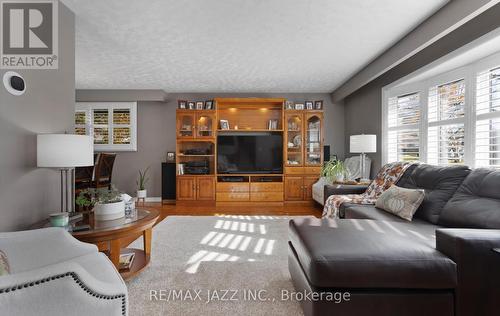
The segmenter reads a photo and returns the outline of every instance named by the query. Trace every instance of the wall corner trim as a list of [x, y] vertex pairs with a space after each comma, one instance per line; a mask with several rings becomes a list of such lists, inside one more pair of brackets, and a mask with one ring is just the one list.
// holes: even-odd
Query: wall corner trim
[[76, 102], [118, 102], [141, 101], [152, 101], [165, 102], [167, 99], [167, 94], [164, 90], [158, 89], [76, 89]]

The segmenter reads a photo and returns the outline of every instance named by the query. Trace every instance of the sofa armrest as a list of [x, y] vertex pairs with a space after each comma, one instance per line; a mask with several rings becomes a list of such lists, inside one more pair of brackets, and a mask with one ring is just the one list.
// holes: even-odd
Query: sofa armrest
[[97, 247], [91, 244], [80, 242], [65, 230], [61, 228], [52, 227], [50, 228], [4, 233], [0, 233], [0, 249], [5, 252], [11, 267], [13, 273], [17, 273], [52, 264], [91, 253], [98, 253]]
[[116, 283], [103, 282], [95, 278], [82, 267], [78, 263], [67, 261], [20, 273], [12, 274], [0, 277], [0, 305], [4, 314], [9, 315], [93, 315], [126, 315], [128, 311], [128, 297], [126, 285], [120, 277]]
[[497, 286], [500, 282], [500, 270], [488, 267], [498, 267], [500, 264], [500, 255], [492, 250], [500, 247], [500, 230], [486, 229], [449, 229], [445, 228], [436, 230], [436, 249], [452, 259], [457, 265], [458, 276], [457, 299], [456, 307], [458, 315], [495, 315], [498, 311], [497, 301], [500, 296], [500, 287]]
[[325, 200], [325, 203], [329, 196], [334, 195], [360, 194], [364, 193], [368, 187], [368, 185], [348, 185], [340, 184], [328, 185], [328, 184], [324, 186], [324, 202]]

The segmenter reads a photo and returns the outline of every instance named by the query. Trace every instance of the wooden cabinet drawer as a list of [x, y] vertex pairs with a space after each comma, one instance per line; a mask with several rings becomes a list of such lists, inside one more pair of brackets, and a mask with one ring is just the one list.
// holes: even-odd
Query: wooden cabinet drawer
[[279, 182], [264, 182], [262, 183], [251, 183], [250, 186], [250, 191], [253, 192], [279, 192], [283, 191], [283, 183]]
[[319, 175], [321, 172], [321, 167], [317, 166], [319, 167], [304, 167], [304, 174], [310, 174]]
[[217, 183], [217, 192], [248, 192], [249, 190], [249, 183], [244, 183], [224, 182], [221, 182]]
[[266, 201], [270, 202], [283, 201], [283, 192], [252, 192], [250, 198], [251, 201]]
[[247, 191], [246, 193], [242, 192], [237, 193], [225, 192], [218, 192], [217, 191], [216, 196], [217, 201], [223, 202], [240, 201], [249, 201], [250, 199], [250, 195]]
[[304, 167], [285, 167], [285, 174], [303, 174], [304, 172]]

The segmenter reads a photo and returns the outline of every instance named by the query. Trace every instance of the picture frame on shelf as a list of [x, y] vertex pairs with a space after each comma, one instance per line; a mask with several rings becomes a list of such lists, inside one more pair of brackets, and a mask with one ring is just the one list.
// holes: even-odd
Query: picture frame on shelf
[[291, 101], [285, 101], [285, 109], [288, 110], [293, 110], [294, 108], [294, 103]]
[[195, 109], [195, 102], [191, 101], [187, 102], [187, 105], [188, 109], [193, 110]]
[[314, 104], [313, 101], [305, 101], [305, 108], [308, 110], [312, 110], [314, 108]]
[[197, 101], [196, 104], [196, 110], [203, 110], [204, 106], [204, 102], [202, 101]]
[[166, 161], [169, 162], [175, 162], [175, 152], [167, 152]]
[[213, 100], [209, 100], [205, 101], [205, 109], [208, 110], [213, 110], [214, 108], [213, 104]]
[[181, 109], [186, 109], [187, 107], [187, 101], [183, 100], [178, 100], [178, 108]]
[[220, 126], [221, 130], [229, 130], [230, 128], [229, 121], [227, 120], [220, 120]]
[[304, 103], [295, 103], [295, 110], [304, 110]]
[[317, 100], [319, 101], [315, 101], [314, 104], [314, 109], [318, 110], [322, 110], [323, 108], [323, 100]]

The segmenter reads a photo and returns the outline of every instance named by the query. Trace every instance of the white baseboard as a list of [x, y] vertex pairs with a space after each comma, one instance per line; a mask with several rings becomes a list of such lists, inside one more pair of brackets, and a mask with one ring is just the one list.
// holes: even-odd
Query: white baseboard
[[[162, 202], [162, 198], [160, 197], [146, 197], [145, 200], [145, 202]], [[135, 197], [134, 200], [137, 200], [137, 197]]]

